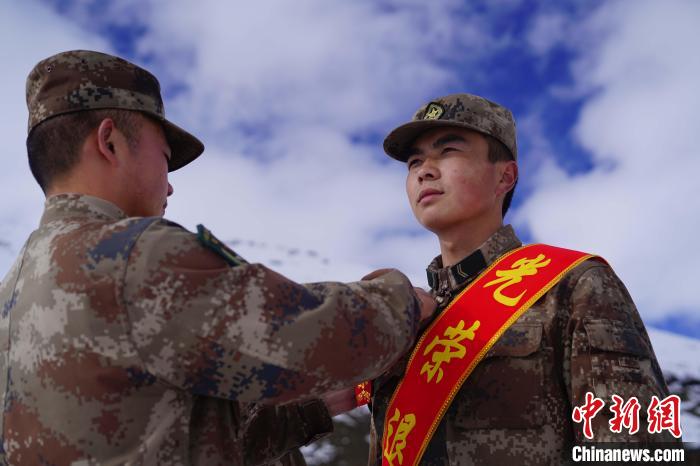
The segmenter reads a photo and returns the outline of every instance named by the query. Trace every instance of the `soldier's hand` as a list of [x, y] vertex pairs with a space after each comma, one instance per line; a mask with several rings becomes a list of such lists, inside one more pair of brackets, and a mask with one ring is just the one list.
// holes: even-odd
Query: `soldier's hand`
[[[437, 307], [437, 303], [433, 297], [427, 292], [421, 288], [417, 287], [413, 287], [420, 303], [420, 326], [422, 327], [429, 322]], [[394, 270], [394, 269], [385, 268], [383, 269], [379, 269], [368, 274], [361, 279], [363, 280], [371, 280], [381, 276]]]
[[415, 286], [414, 289], [420, 303], [420, 322], [422, 326], [428, 323], [431, 319], [437, 307], [437, 303], [433, 297], [427, 292], [421, 288]]
[[342, 389], [326, 393], [322, 397], [323, 400], [331, 416], [335, 416], [356, 408], [355, 391], [353, 386], [352, 388]]

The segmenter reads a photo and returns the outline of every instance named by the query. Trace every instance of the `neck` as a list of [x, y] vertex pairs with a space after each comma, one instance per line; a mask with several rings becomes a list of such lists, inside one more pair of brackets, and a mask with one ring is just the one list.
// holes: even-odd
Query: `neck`
[[482, 245], [503, 225], [501, 217], [488, 222], [484, 221], [462, 224], [445, 231], [437, 232], [439, 240], [443, 267], [449, 267], [456, 264], [460, 261], [474, 252]]
[[59, 194], [78, 194], [87, 195], [102, 199], [115, 205], [125, 212], [127, 211], [123, 201], [115, 190], [110, 188], [114, 183], [107, 182], [92, 174], [92, 176], [71, 176], [63, 179], [57, 180], [46, 190], [45, 194], [47, 198]]

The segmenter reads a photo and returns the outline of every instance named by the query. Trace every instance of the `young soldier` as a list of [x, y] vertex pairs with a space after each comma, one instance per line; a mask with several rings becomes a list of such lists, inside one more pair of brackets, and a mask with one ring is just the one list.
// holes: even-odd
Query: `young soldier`
[[415, 293], [407, 279], [397, 271], [382, 271], [371, 279], [349, 284], [333, 283], [297, 284], [259, 264], [248, 264], [200, 226], [196, 235], [162, 218], [172, 188], [167, 173], [182, 167], [203, 153], [202, 142], [165, 119], [158, 80], [146, 70], [119, 58], [97, 52], [75, 51], [55, 55], [38, 63], [28, 77], [29, 134], [27, 144], [30, 167], [47, 198], [39, 228], [32, 233], [0, 287], [0, 382], [3, 398], [0, 464], [250, 464], [269, 461], [331, 429], [329, 414], [322, 402], [312, 401], [280, 407], [257, 407], [256, 403], [302, 400], [383, 372], [413, 344], [419, 319], [432, 313], [431, 297]]
[[[662, 399], [669, 395], [644, 325], [627, 291], [608, 264], [598, 257], [543, 245], [524, 247], [511, 227], [501, 223], [508, 208], [518, 176], [515, 124], [510, 110], [475, 95], [459, 94], [443, 97], [420, 107], [411, 121], [393, 130], [384, 141], [385, 153], [407, 165], [406, 189], [411, 208], [419, 222], [438, 237], [441, 254], [427, 266], [428, 281], [440, 311], [414, 350], [407, 366], [407, 357], [373, 383], [370, 465], [560, 464], [570, 459], [572, 443], [589, 440], [585, 433], [595, 441], [673, 441], [668, 431], [658, 434], [647, 433], [647, 408], [653, 396]], [[636, 397], [640, 404], [638, 431], [632, 435], [633, 425], [614, 434], [610, 424], [614, 394], [626, 401]], [[604, 410], [588, 395], [605, 402]], [[577, 412], [572, 409], [587, 404], [586, 409]]]

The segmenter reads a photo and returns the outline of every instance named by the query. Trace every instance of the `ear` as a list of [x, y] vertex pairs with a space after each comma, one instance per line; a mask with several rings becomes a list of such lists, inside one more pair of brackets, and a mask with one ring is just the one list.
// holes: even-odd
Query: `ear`
[[517, 181], [518, 177], [518, 167], [516, 161], [511, 160], [504, 163], [502, 169], [501, 173], [501, 177], [497, 186], [497, 195], [504, 194], [508, 192], [513, 188]]
[[97, 129], [97, 145], [99, 153], [110, 163], [117, 163], [115, 140], [116, 140], [116, 129], [113, 120], [110, 118], [105, 118], [100, 123]]

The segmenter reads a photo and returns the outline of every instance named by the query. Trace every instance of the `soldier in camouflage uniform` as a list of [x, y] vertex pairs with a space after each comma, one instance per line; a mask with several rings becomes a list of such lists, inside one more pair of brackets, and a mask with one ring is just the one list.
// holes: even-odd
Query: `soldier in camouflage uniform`
[[[646, 430], [646, 408], [653, 394], [663, 399], [669, 394], [643, 323], [626, 288], [607, 264], [589, 259], [567, 273], [502, 335], [461, 387], [437, 429], [422, 459], [420, 465], [527, 464], [559, 465], [570, 458], [572, 443], [585, 441], [581, 426], [572, 422], [572, 407], [583, 405], [586, 391], [606, 401], [606, 405], [593, 420], [593, 441], [654, 442], [675, 440], [667, 431], [651, 435]], [[502, 218], [508, 207], [517, 179], [517, 154], [515, 124], [510, 110], [475, 95], [459, 94], [443, 97], [421, 107], [410, 122], [392, 131], [384, 141], [385, 153], [408, 165], [406, 188], [409, 201], [418, 221], [438, 236], [442, 254], [434, 259], [427, 268], [428, 282], [441, 310], [485, 268], [507, 252], [522, 245], [511, 226], [503, 226]], [[370, 465], [382, 464], [381, 440], [388, 403], [407, 366], [405, 358], [373, 383]], [[635, 435], [611, 433], [609, 426], [611, 397], [614, 393], [626, 400], [635, 395], [641, 404], [639, 432]]]
[[259, 264], [249, 264], [200, 226], [196, 235], [162, 218], [172, 188], [166, 174], [194, 160], [203, 150], [202, 142], [165, 119], [158, 81], [148, 72], [119, 58], [95, 52], [75, 51], [58, 54], [39, 62], [28, 77], [29, 136], [27, 142], [30, 167], [47, 197], [39, 227], [31, 234], [0, 288], [0, 383], [3, 399], [0, 463], [37, 465], [138, 464], [304, 464], [297, 447], [332, 429], [326, 405], [312, 397], [381, 373], [413, 344], [420, 318], [430, 314], [432, 297], [414, 290], [403, 274], [389, 269], [360, 282], [297, 284]]

